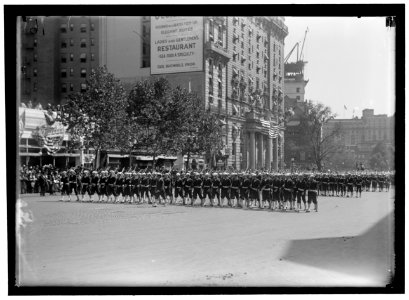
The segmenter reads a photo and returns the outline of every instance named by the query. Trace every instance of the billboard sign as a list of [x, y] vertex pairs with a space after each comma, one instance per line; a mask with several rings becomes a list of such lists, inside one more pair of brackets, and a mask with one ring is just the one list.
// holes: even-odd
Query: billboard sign
[[155, 16], [151, 18], [151, 74], [162, 74], [188, 72], [203, 71], [203, 17], [174, 17], [176, 16], [162, 17]]

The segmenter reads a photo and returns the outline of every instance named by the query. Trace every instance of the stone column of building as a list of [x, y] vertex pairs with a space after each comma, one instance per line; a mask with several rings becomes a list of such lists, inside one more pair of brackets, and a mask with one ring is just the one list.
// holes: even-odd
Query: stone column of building
[[262, 168], [264, 165], [263, 153], [264, 147], [264, 135], [260, 133], [258, 135], [258, 153], [257, 166], [258, 168]]
[[268, 169], [266, 170], [270, 170], [271, 166], [272, 148], [272, 140], [270, 136], [267, 136], [266, 141], [266, 152], [265, 163], [265, 167]]
[[276, 172], [278, 169], [278, 137], [276, 137], [275, 139], [274, 137], [273, 144], [273, 167]]
[[254, 131], [250, 131], [250, 137], [249, 158], [249, 168], [251, 169], [255, 169], [255, 154], [256, 154], [255, 150], [256, 148], [255, 133]]

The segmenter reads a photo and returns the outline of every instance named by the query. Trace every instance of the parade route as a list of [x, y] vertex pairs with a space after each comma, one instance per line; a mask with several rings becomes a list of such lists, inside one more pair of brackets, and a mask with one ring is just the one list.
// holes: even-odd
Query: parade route
[[95, 203], [59, 202], [60, 196], [22, 195], [19, 205], [21, 209], [17, 215], [23, 221], [19, 227], [20, 250], [18, 254], [18, 285], [114, 286], [331, 286], [386, 286], [393, 267], [393, 222], [394, 196], [393, 192], [363, 192], [361, 198], [319, 197], [319, 212], [281, 212], [252, 209], [185, 207], [172, 205], [164, 206]]

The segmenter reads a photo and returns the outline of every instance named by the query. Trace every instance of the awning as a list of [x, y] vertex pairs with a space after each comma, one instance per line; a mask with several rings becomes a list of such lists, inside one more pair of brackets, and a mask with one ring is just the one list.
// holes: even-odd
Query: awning
[[153, 161], [153, 157], [151, 156], [135, 156], [136, 161], [137, 160], [144, 161]]
[[129, 154], [122, 155], [120, 154], [108, 154], [108, 157], [111, 158], [124, 158], [129, 157]]
[[160, 155], [156, 157], [158, 158], [156, 159], [162, 159], [171, 160], [175, 160], [178, 158], [175, 156], [170, 156]]

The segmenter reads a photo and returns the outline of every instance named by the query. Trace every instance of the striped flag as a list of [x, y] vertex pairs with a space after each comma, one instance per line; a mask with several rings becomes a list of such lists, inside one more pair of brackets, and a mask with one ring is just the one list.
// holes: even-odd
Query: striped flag
[[263, 127], [270, 128], [270, 121], [262, 120], [260, 120]]
[[279, 126], [277, 125], [273, 125], [271, 124], [269, 132], [270, 137], [273, 138], [277, 138], [279, 129]]

